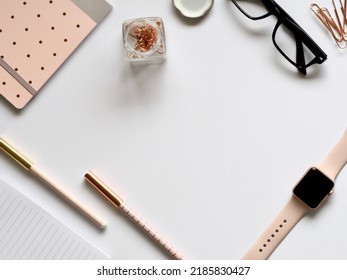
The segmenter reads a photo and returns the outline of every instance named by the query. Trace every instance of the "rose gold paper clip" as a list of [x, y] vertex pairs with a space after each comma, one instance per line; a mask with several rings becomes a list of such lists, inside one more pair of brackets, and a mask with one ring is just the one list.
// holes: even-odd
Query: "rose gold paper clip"
[[33, 174], [43, 181], [47, 185], [63, 198], [87, 217], [98, 226], [101, 228], [105, 228], [106, 224], [105, 222], [95, 215], [89, 210], [83, 206], [83, 205], [50, 179], [46, 176], [38, 169], [34, 165], [28, 158], [23, 155], [13, 147], [7, 142], [0, 137], [0, 150], [3, 150], [8, 156], [14, 160], [19, 164], [25, 169]]
[[317, 4], [313, 3], [310, 7], [312, 11], [327, 30], [331, 35], [339, 48], [343, 49], [347, 47], [347, 33], [346, 29], [347, 27], [346, 10], [346, 6], [347, 0], [344, 0], [343, 4], [341, 0], [339, 0], [339, 7], [336, 6], [335, 0], [332, 0], [332, 4], [334, 8], [335, 19], [331, 14], [327, 8], [321, 7]]
[[103, 182], [95, 175], [91, 172], [87, 172], [85, 175], [85, 179], [108, 200], [116, 207], [122, 211], [124, 215], [125, 215], [137, 225], [173, 258], [178, 260], [182, 260], [183, 256], [176, 250], [163, 238], [155, 231], [144, 221], [124, 203], [122, 199], [108, 186]]

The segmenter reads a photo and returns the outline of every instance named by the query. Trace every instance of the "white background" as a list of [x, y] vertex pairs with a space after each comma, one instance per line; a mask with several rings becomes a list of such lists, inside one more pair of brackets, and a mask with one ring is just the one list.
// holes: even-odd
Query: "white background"
[[[129, 206], [135, 210], [189, 259], [239, 259], [291, 196], [291, 189], [308, 167], [320, 162], [346, 129], [346, 106], [347, 98], [345, 88], [347, 53], [339, 50], [309, 9], [310, 1], [277, 1], [315, 40], [328, 55], [328, 60], [321, 65], [310, 67], [305, 77], [280, 56], [273, 45], [271, 35], [276, 21], [274, 17], [257, 22], [246, 19], [228, 0], [217, 0], [209, 14], [200, 20], [189, 20], [179, 15], [170, 1], [148, 0], [108, 0], [114, 9], [83, 43], [23, 111], [15, 111], [4, 99], [0, 104], [0, 135], [33, 160], [40, 169], [108, 221], [107, 230], [100, 231], [39, 182], [6, 157], [1, 155], [0, 175], [46, 209], [61, 219], [115, 259], [167, 259], [167, 255], [84, 182], [83, 174], [91, 169], [118, 192]], [[347, 173], [345, 169], [337, 178], [335, 191], [327, 203], [315, 214], [304, 217], [272, 255], [270, 259], [346, 259]], [[131, 66], [123, 54], [121, 23], [127, 19], [159, 15], [164, 20], [167, 42], [167, 58], [163, 64], [149, 66]]]

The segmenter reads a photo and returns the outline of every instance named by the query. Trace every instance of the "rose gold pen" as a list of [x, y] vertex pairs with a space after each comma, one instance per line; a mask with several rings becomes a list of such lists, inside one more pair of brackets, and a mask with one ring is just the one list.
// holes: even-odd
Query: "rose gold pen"
[[40, 171], [32, 162], [13, 147], [9, 143], [4, 140], [0, 138], [0, 150], [2, 150], [9, 156], [18, 163], [25, 169], [33, 174], [43, 181], [47, 185], [68, 202], [93, 222], [100, 228], [105, 228], [106, 223], [98, 217], [85, 207], [78, 201], [59, 186]]
[[163, 238], [155, 231], [144, 221], [124, 203], [122, 199], [115, 193], [114, 193], [112, 189], [103, 182], [95, 175], [91, 172], [87, 172], [85, 175], [85, 179], [97, 190], [108, 200], [115, 206], [119, 209], [131, 220], [136, 224], [156, 242], [162, 248], [173, 258], [178, 260], [182, 260], [183, 256], [175, 249], [168, 242], [168, 241]]

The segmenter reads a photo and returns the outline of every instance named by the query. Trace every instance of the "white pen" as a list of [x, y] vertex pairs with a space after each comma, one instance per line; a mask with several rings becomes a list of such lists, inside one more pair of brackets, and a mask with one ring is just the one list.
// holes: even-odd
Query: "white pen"
[[61, 187], [51, 180], [38, 169], [32, 162], [13, 147], [7, 142], [0, 137], [0, 150], [2, 150], [9, 156], [22, 166], [22, 167], [36, 176], [63, 198], [87, 217], [97, 225], [101, 228], [105, 228], [106, 223], [94, 214], [73, 197], [69, 194]]

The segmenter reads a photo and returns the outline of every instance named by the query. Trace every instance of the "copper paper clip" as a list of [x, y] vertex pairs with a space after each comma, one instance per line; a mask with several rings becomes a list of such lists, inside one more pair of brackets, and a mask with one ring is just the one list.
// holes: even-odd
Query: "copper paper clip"
[[334, 11], [334, 16], [332, 16], [329, 10], [325, 7], [321, 7], [317, 4], [313, 3], [310, 7], [312, 11], [323, 25], [328, 31], [331, 35], [339, 48], [343, 49], [347, 47], [347, 30], [346, 8], [347, 0], [345, 0], [342, 4], [342, 0], [338, 0], [338, 5], [336, 5], [335, 0], [332, 0], [332, 3]]

